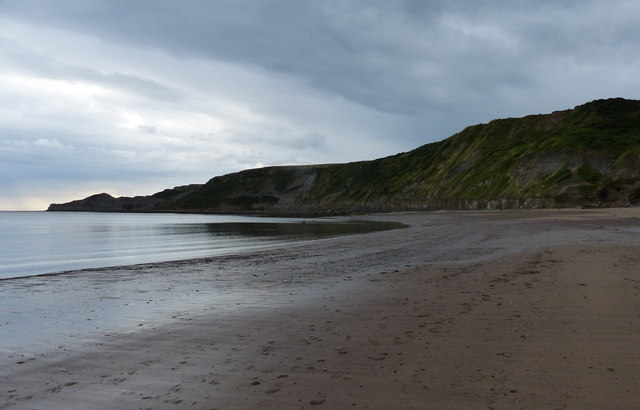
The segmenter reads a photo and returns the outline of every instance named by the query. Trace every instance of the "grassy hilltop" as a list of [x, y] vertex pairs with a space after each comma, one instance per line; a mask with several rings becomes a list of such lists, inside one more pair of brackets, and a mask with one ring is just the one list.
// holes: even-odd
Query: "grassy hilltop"
[[[339, 164], [270, 167], [243, 171], [213, 178], [205, 184], [167, 190], [150, 197], [136, 197], [140, 206], [128, 206], [130, 211], [152, 211], [306, 213], [381, 212], [407, 210], [518, 208], [593, 206], [623, 206], [640, 202], [640, 101], [620, 99], [596, 100], [569, 110], [547, 114], [497, 120], [469, 127], [442, 141], [425, 145], [411, 151], [376, 160]], [[50, 210], [69, 210], [70, 204], [85, 205], [88, 199], [52, 206]], [[153, 198], [153, 204], [144, 205], [142, 198]], [[120, 201], [134, 198], [111, 198]]]

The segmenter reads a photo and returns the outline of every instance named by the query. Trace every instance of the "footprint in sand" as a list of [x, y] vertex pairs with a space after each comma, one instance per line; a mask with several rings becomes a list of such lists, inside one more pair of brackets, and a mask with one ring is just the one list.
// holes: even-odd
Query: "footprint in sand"
[[326, 399], [326, 397], [324, 394], [320, 393], [319, 392], [316, 396], [316, 398], [312, 399], [310, 402], [311, 405], [320, 405], [324, 403]]

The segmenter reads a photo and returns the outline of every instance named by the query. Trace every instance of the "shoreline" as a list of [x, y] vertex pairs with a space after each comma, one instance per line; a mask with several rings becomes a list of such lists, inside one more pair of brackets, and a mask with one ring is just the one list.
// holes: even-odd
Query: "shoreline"
[[[192, 409], [279, 408], [549, 408], [566, 406], [570, 408], [632, 408], [640, 403], [634, 394], [640, 359], [633, 349], [640, 340], [640, 334], [631, 323], [637, 320], [640, 209], [568, 210], [415, 213], [373, 215], [373, 219], [406, 221], [410, 228], [345, 237], [234, 258], [229, 257], [109, 270], [92, 269], [90, 274], [43, 279], [39, 295], [58, 292], [77, 297], [84, 286], [99, 286], [102, 295], [111, 287], [122, 303], [129, 297], [154, 301], [132, 317], [131, 324], [114, 332], [105, 325], [84, 341], [68, 344], [67, 349], [28, 350], [5, 353], [0, 359], [0, 408], [188, 408]], [[81, 304], [83, 319], [92, 310], [112, 314], [97, 302]]]
[[372, 223], [352, 218], [299, 219], [285, 218], [261, 218], [242, 216], [224, 216], [157, 214], [125, 214], [121, 213], [93, 214], [75, 212], [71, 215], [46, 215], [42, 212], [36, 217], [13, 217], [13, 212], [0, 223], [5, 229], [0, 241], [10, 246], [0, 249], [0, 280], [31, 276], [41, 276], [71, 272], [87, 269], [102, 269], [110, 267], [123, 267], [168, 261], [176, 261], [253, 252], [313, 239], [379, 230], [394, 229], [399, 224], [389, 223]]
[[[527, 214], [536, 215], [542, 213], [558, 213], [563, 217], [562, 213], [573, 214], [579, 214], [583, 212], [614, 211], [621, 211], [625, 210], [640, 215], [640, 207], [626, 208], [574, 208], [534, 209], [478, 210], [446, 210], [424, 211], [403, 211], [382, 213], [360, 214], [340, 214], [320, 216], [308, 216], [308, 218], [347, 217], [356, 221], [380, 221], [404, 224], [406, 222], [397, 222], [405, 216], [418, 215], [427, 217], [432, 216], [436, 217], [444, 215], [453, 216], [499, 215], [526, 216]], [[221, 259], [234, 258], [241, 258], [255, 254], [263, 253], [262, 249], [255, 249], [240, 253], [224, 253], [217, 255], [161, 261], [143, 262], [139, 263], [90, 267], [32, 274], [22, 276], [0, 277], [0, 283], [4, 281], [18, 281], [23, 279], [81, 274], [85, 272], [106, 272], [112, 270], [137, 270], [151, 268], [173, 267], [178, 264], [197, 264], [206, 263]], [[298, 217], [307, 218], [307, 216], [251, 213], [242, 214], [236, 213], [208, 213], [168, 211], [140, 212], [63, 211], [0, 211], [1, 212], [67, 213], [71, 212], [84, 213], [148, 214], [161, 214], [220, 215], [259, 217], [269, 218], [273, 217], [294, 218]], [[280, 248], [288, 246], [304, 246], [308, 241], [300, 241], [299, 243], [287, 244], [276, 244], [264, 248], [266, 252], [273, 251], [277, 252]], [[404, 229], [409, 225], [389, 229]], [[332, 238], [320, 238], [313, 241], [328, 239]]]

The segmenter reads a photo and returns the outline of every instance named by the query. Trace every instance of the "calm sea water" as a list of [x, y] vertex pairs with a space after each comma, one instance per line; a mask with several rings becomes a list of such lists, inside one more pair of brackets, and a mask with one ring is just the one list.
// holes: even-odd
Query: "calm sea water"
[[308, 220], [295, 218], [272, 218], [208, 215], [93, 213], [43, 212], [0, 212], [0, 279], [28, 276], [72, 270], [177, 260], [239, 253], [303, 241], [339, 235], [362, 233], [395, 228], [399, 226], [378, 222], [357, 221], [337, 218]]

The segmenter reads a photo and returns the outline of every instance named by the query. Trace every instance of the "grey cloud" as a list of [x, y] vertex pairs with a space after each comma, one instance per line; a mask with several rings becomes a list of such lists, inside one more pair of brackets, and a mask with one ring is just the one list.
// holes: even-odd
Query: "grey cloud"
[[[143, 179], [162, 175], [169, 176], [171, 171], [166, 164], [157, 164], [153, 167], [149, 166], [153, 161], [146, 160], [140, 161], [123, 161], [118, 150], [89, 145], [79, 146], [66, 145], [54, 138], [38, 137], [31, 135], [21, 137], [17, 136], [0, 139], [0, 185], [7, 186], [13, 185], [17, 186], [24, 185], [24, 180], [56, 181], [93, 180], [128, 181], [133, 174], [138, 178]], [[129, 156], [142, 156], [140, 152], [130, 151]]]
[[[438, 25], [440, 14], [453, 9], [442, 2], [426, 2], [427, 6], [420, 6], [415, 2], [369, 2], [365, 5], [346, 6], [344, 2], [321, 2], [273, 1], [269, 2], [239, 1], [216, 2], [192, 1], [187, 8], [181, 3], [170, 1], [153, 1], [153, 13], [147, 13], [151, 2], [133, 2], [120, 0], [107, 3], [59, 1], [53, 11], [46, 7], [20, 9], [16, 3], [9, 2], [17, 11], [64, 25], [74, 26], [78, 29], [101, 37], [146, 47], [157, 47], [176, 54], [219, 58], [257, 66], [272, 71], [297, 76], [316, 87], [384, 112], [415, 114], [420, 106], [442, 105], [440, 95], [430, 93], [429, 81], [454, 89], [468, 77], [473, 82], [475, 69], [467, 65], [459, 68], [462, 73], [451, 72], [445, 64], [452, 53], [467, 52], [442, 38], [442, 27]], [[422, 62], [436, 66], [435, 76], [412, 73], [413, 66]], [[420, 20], [415, 17], [415, 9], [420, 9]], [[503, 72], [511, 65], [501, 64]]]
[[[547, 61], [568, 56], [591, 60], [588, 50], [595, 46], [606, 56], [611, 42], [632, 37], [638, 30], [634, 20], [620, 26], [614, 21], [597, 23], [598, 2], [581, 1], [519, 1], [506, 4], [501, 1], [377, 1], [354, 3], [336, 1], [314, 2], [284, 1], [192, 1], [186, 3], [171, 1], [137, 1], [113, 0], [109, 2], [77, 1], [37, 1], [38, 7], [28, 0], [12, 0], [1, 4], [6, 12], [76, 29], [112, 41], [160, 49], [179, 55], [223, 59], [299, 77], [310, 85], [383, 112], [415, 115], [426, 108], [454, 109], [461, 100], [497, 97], [493, 90], [507, 86], [525, 91], [536, 86], [538, 74], [527, 70], [541, 58]], [[459, 16], [472, 23], [500, 29], [505, 40], [513, 41], [516, 47], [508, 52], [495, 45], [501, 38], [487, 39], [476, 33], [457, 32], [443, 24], [443, 18]], [[613, 27], [614, 33], [598, 38], [598, 32]], [[421, 72], [415, 67], [432, 66], [432, 72]], [[613, 10], [610, 18], [625, 20]]]
[[[577, 1], [571, 0], [505, 1], [425, 1], [411, 0], [354, 2], [328, 1], [319, 2], [234, 0], [218, 1], [193, 0], [188, 3], [165, 0], [112, 0], [106, 3], [83, 0], [7, 0], [0, 4], [2, 12], [26, 19], [32, 19], [129, 45], [155, 48], [188, 58], [212, 58], [237, 62], [269, 71], [294, 76], [312, 86], [382, 112], [416, 116], [427, 110], [455, 111], [462, 104], [500, 98], [504, 88], [525, 94], [547, 80], [538, 65], [557, 65], [568, 58], [584, 64], [605, 61], [626, 43], [625, 56], [638, 49], [633, 39], [640, 26], [627, 9], [634, 3], [625, 1], [607, 4], [593, 0]], [[495, 30], [493, 39], [474, 31], [457, 30], [446, 24], [447, 19], [461, 17], [462, 23]], [[502, 46], [510, 41], [513, 45], [509, 50]]]
[[4, 58], [5, 65], [9, 64], [22, 72], [39, 75], [46, 78], [63, 80], [84, 81], [119, 89], [130, 93], [137, 94], [149, 98], [178, 102], [182, 95], [181, 91], [149, 79], [142, 78], [136, 75], [126, 74], [118, 72], [101, 72], [88, 67], [78, 66], [55, 60], [54, 58], [30, 50], [6, 38], [0, 37], [0, 58]]
[[232, 135], [233, 143], [241, 145], [256, 146], [260, 147], [263, 151], [270, 151], [274, 148], [279, 149], [281, 154], [283, 150], [292, 152], [309, 151], [316, 152], [328, 151], [327, 140], [329, 139], [324, 135], [318, 132], [308, 132], [300, 133], [284, 127], [271, 129], [265, 129], [251, 132], [235, 133]]
[[[128, 91], [132, 91], [150, 98], [176, 102], [179, 102], [182, 92], [154, 81], [138, 77], [138, 76], [119, 73], [114, 73], [104, 74], [92, 70], [82, 69], [86, 78], [95, 82], [117, 87]], [[82, 78], [80, 74], [78, 77]]]

